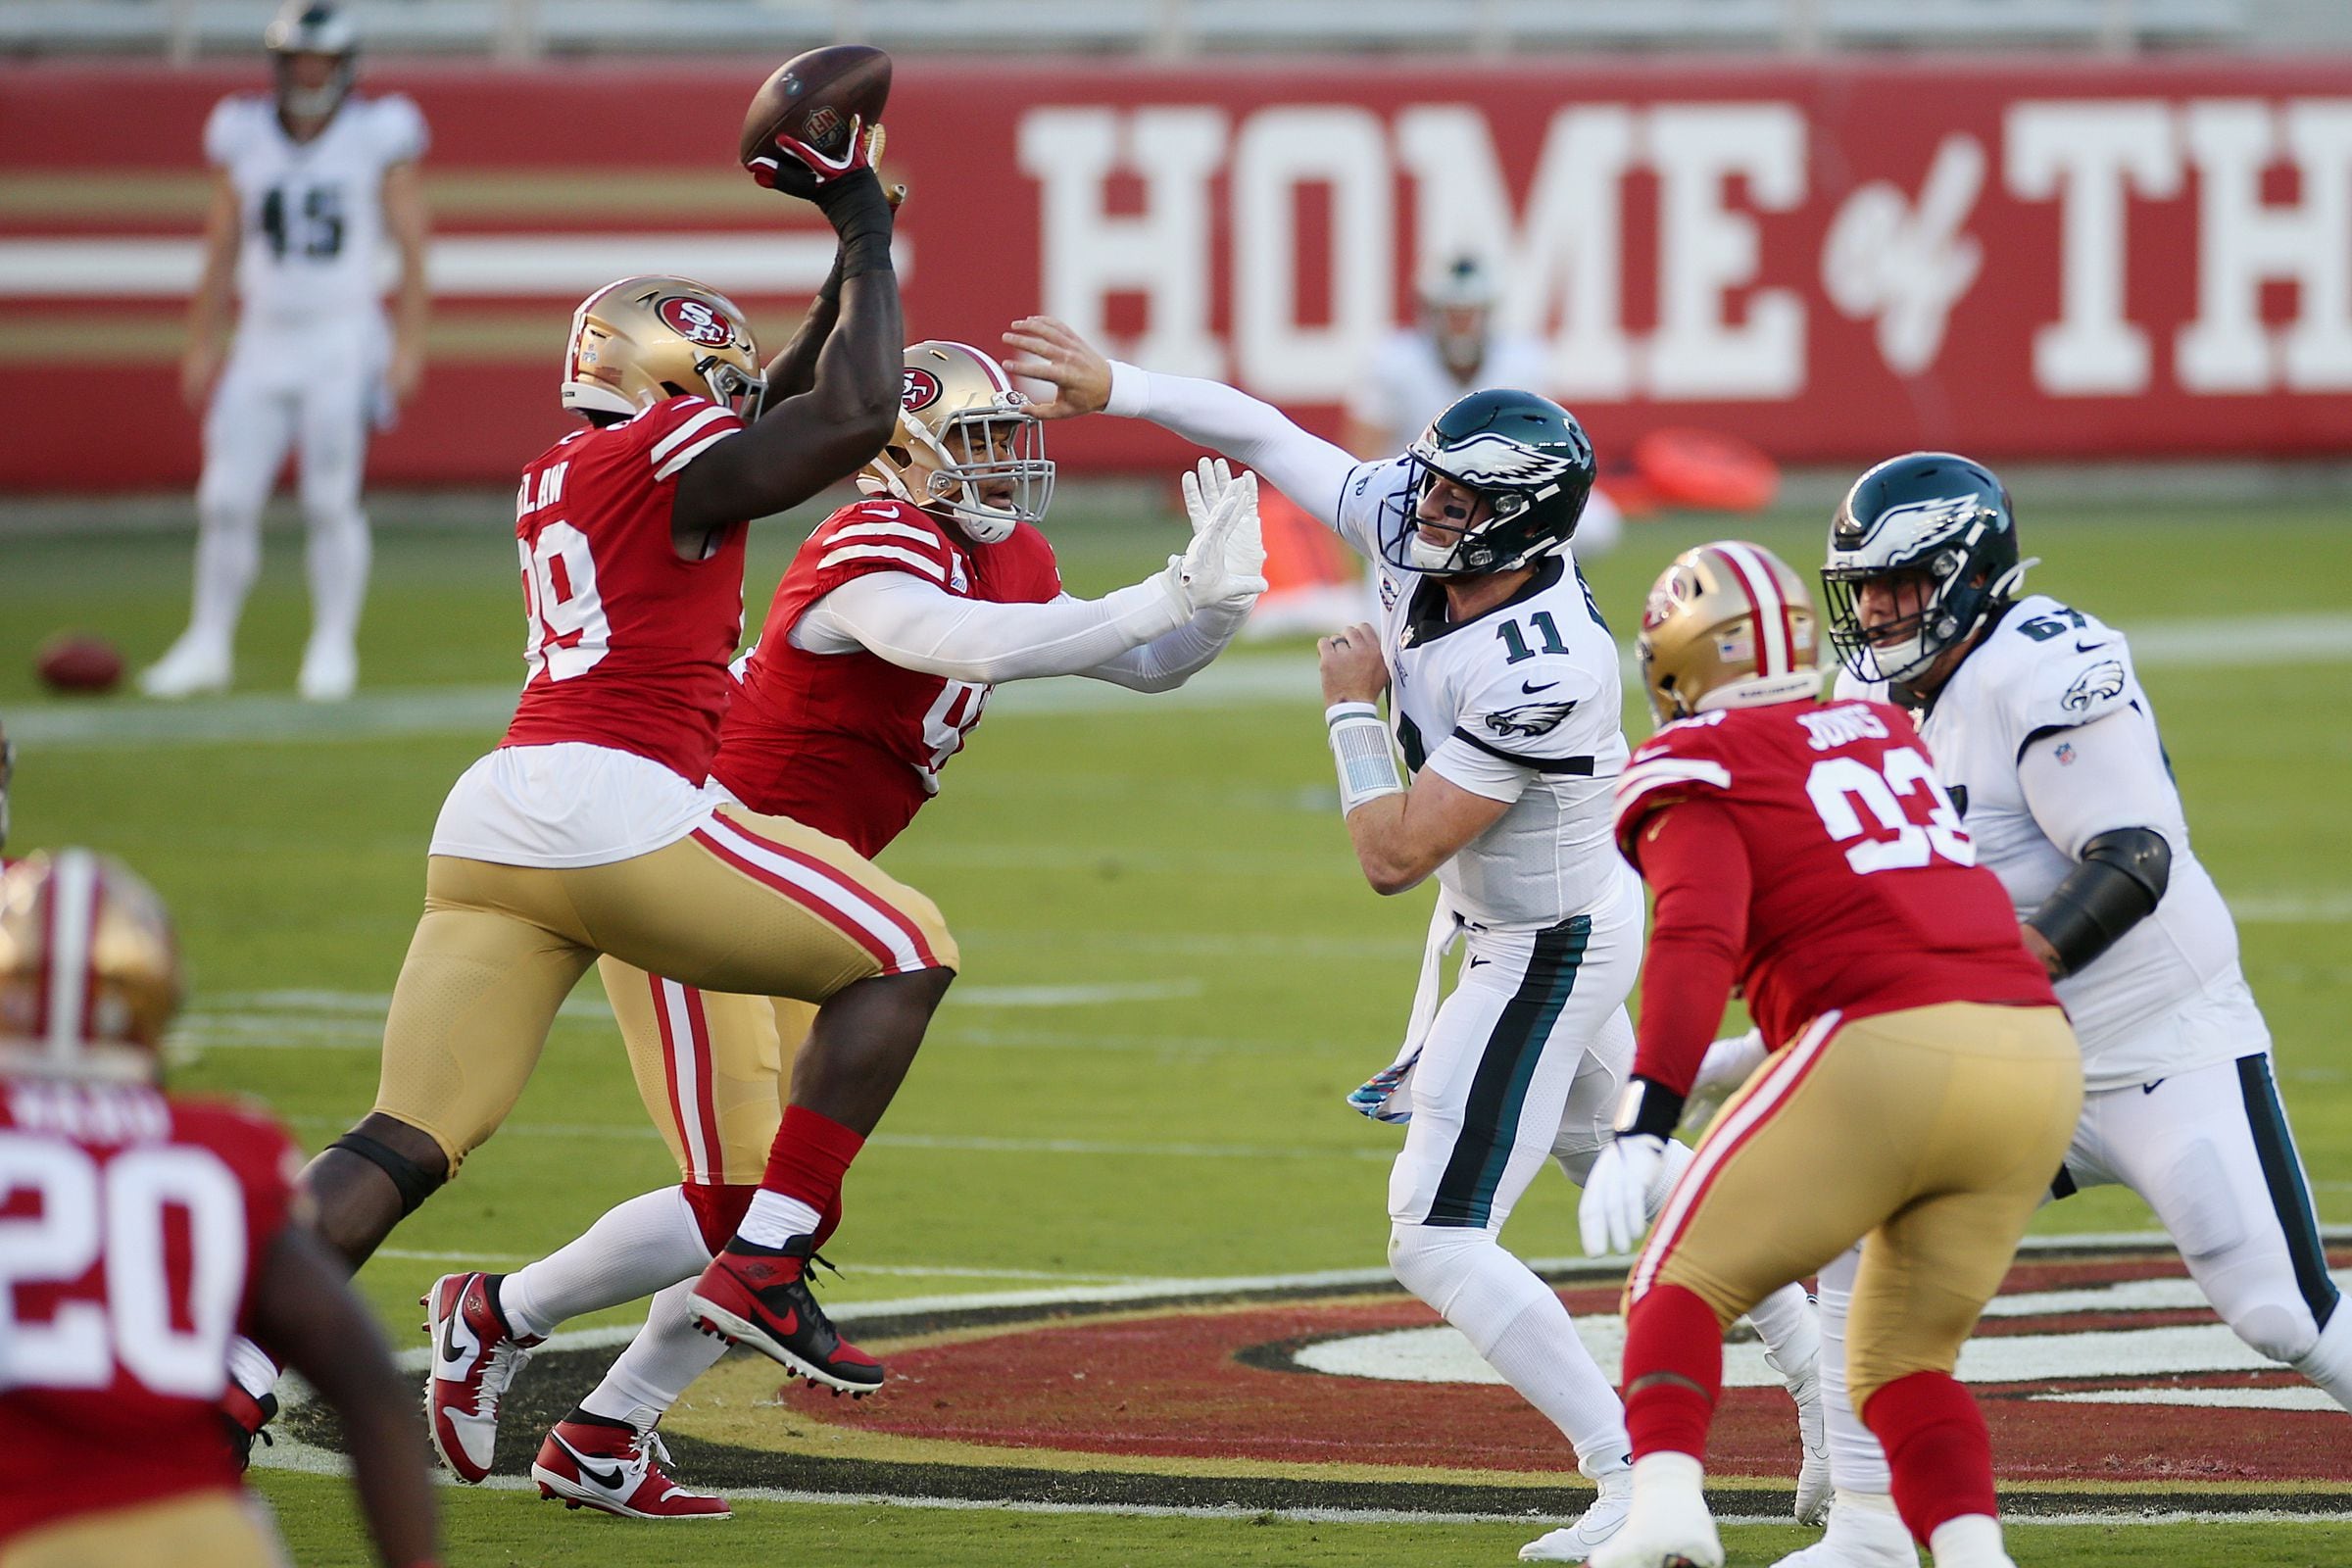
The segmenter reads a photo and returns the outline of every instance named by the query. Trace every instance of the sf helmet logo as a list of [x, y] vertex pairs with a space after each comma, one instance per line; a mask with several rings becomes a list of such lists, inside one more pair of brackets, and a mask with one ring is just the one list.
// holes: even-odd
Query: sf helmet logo
[[659, 318], [681, 337], [699, 346], [715, 348], [728, 346], [736, 337], [735, 325], [709, 303], [688, 297], [669, 297], [662, 301], [656, 310]]
[[903, 371], [902, 408], [908, 412], [918, 411], [937, 400], [941, 394], [942, 387], [938, 377], [926, 370], [915, 368], [907, 368]]

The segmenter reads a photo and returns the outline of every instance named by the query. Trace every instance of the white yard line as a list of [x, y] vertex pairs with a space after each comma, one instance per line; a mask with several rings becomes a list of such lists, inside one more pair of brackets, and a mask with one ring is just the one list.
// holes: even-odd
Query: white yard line
[[[428, 734], [479, 735], [487, 745], [513, 711], [514, 687], [498, 684], [367, 692], [342, 704], [318, 705], [278, 693], [169, 704], [132, 700], [30, 706], [11, 712], [8, 728], [21, 745], [50, 749], [368, 739]], [[1224, 708], [1310, 702], [1319, 694], [1314, 661], [1300, 653], [1224, 658], [1174, 692], [1147, 696], [1103, 683], [1074, 680], [1017, 682], [1001, 687], [990, 703], [992, 713], [1034, 717], [1137, 710], [1140, 703], [1158, 708]], [[2145, 622], [2127, 629], [2141, 667], [2251, 667], [2352, 661], [2352, 613], [2254, 615]]]

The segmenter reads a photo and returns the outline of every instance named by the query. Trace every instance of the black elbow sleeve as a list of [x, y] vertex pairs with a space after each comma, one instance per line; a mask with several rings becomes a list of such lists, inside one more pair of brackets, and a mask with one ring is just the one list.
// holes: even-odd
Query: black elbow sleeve
[[2151, 828], [2135, 827], [2111, 830], [2086, 842], [2081, 861], [2043, 901], [2027, 922], [2050, 944], [2067, 974], [2077, 973], [2155, 909], [2169, 883], [2171, 848], [2163, 836]]

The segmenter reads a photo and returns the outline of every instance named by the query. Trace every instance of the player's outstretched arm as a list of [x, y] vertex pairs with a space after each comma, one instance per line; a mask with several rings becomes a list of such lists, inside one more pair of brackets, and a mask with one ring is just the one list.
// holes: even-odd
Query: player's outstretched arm
[[854, 472], [878, 454], [896, 427], [903, 374], [904, 322], [890, 252], [893, 207], [872, 172], [861, 169], [820, 187], [814, 199], [840, 235], [840, 303], [838, 318], [824, 334], [808, 389], [767, 407], [742, 434], [714, 444], [679, 473], [672, 514], [673, 537], [696, 548], [714, 530], [787, 510]]
[[426, 1568], [437, 1561], [436, 1499], [424, 1459], [424, 1435], [414, 1399], [414, 1384], [398, 1373], [372, 1317], [354, 1293], [342, 1266], [306, 1228], [289, 1223], [271, 1240], [253, 1293], [250, 1326], [256, 1342], [310, 1382], [338, 1413], [354, 1462], [357, 1491], [380, 1558], [390, 1568]]
[[1300, 428], [1273, 406], [1218, 382], [1156, 373], [1109, 361], [1072, 327], [1051, 317], [1034, 316], [1015, 321], [1003, 340], [1013, 352], [1004, 365], [1009, 373], [1051, 383], [1057, 396], [1036, 407], [1041, 417], [1057, 418], [1098, 412], [1149, 419], [1253, 469], [1314, 516], [1338, 530], [1347, 484], [1359, 462], [1347, 451]]
[[[817, 358], [839, 318], [843, 266], [843, 255], [838, 247], [833, 265], [813, 298], [795, 335], [764, 368], [760, 414], [809, 390], [813, 384]], [[886, 194], [894, 213], [902, 206], [907, 190], [903, 183], [888, 186]]]

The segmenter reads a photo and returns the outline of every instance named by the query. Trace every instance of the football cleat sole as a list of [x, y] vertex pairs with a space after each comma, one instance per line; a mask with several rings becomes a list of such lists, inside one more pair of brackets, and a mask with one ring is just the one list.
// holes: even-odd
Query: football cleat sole
[[879, 1383], [858, 1383], [825, 1370], [771, 1340], [754, 1324], [728, 1310], [711, 1305], [698, 1297], [690, 1298], [690, 1322], [701, 1332], [732, 1347], [743, 1346], [758, 1350], [813, 1386], [821, 1385], [861, 1398], [879, 1387]]
[[660, 1524], [726, 1521], [733, 1517], [731, 1511], [694, 1514], [654, 1514], [633, 1509], [601, 1494], [593, 1494], [535, 1465], [532, 1473], [542, 1499], [563, 1501], [567, 1510], [585, 1508], [613, 1516]]

